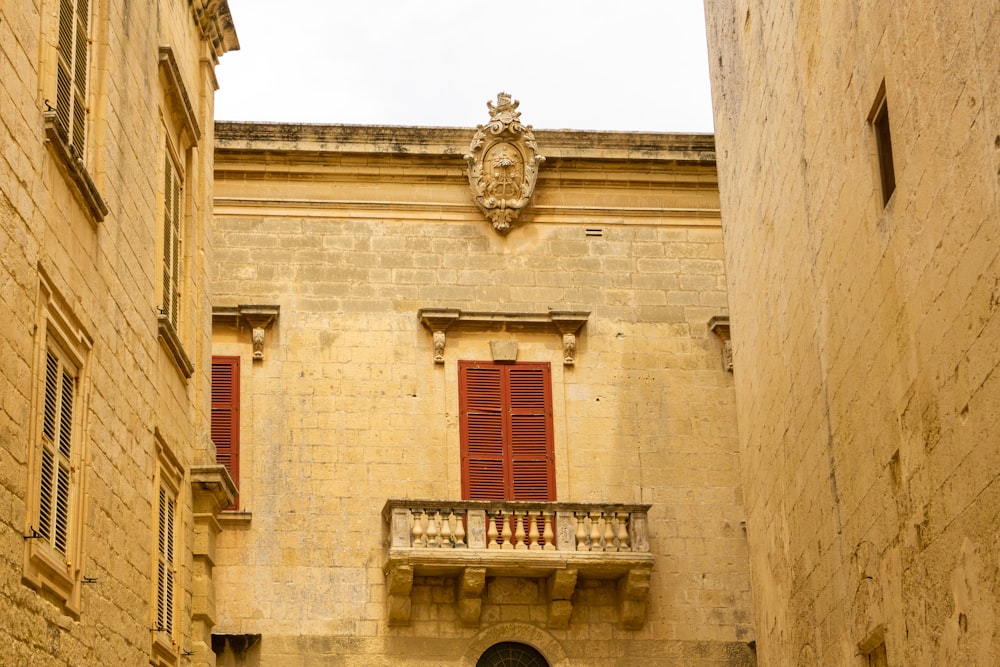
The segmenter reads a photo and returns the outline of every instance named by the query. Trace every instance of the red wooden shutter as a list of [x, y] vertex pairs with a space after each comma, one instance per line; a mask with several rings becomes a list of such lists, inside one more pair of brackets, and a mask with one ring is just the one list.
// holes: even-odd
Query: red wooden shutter
[[550, 378], [549, 363], [502, 364], [459, 361], [459, 385], [462, 476], [462, 491], [464, 499], [509, 500], [555, 500], [555, 494]]
[[519, 501], [539, 500], [546, 501], [555, 499], [551, 398], [548, 364], [518, 364], [506, 367], [509, 383], [509, 431], [510, 493], [508, 499]]
[[211, 435], [216, 447], [217, 462], [224, 465], [230, 474], [235, 484], [239, 487], [239, 428], [240, 398], [239, 394], [240, 356], [213, 356], [212, 365]]
[[460, 361], [459, 374], [460, 417], [463, 494], [464, 499], [503, 500], [505, 496], [504, 469], [503, 414], [502, 374], [500, 368], [491, 364], [478, 364]]

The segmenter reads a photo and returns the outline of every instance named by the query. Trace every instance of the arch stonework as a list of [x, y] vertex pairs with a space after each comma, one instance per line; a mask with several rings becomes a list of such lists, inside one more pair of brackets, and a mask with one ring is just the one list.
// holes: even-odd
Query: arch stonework
[[519, 642], [530, 646], [539, 651], [548, 662], [551, 667], [570, 667], [570, 662], [559, 641], [544, 629], [525, 623], [500, 623], [483, 629], [471, 639], [465, 651], [459, 664], [463, 667], [475, 667], [480, 656], [491, 646], [500, 642]]

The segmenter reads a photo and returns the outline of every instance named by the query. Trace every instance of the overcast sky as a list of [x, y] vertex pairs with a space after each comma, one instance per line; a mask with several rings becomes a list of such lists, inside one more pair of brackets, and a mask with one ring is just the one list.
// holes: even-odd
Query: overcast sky
[[539, 129], [636, 130], [683, 132], [712, 132], [712, 123], [702, 0], [538, 0], [534, 3], [470, 0], [228, 0], [242, 50], [223, 55], [217, 72], [221, 87], [216, 96], [216, 117], [221, 120], [238, 120], [471, 127], [489, 120], [485, 103], [502, 90], [521, 102], [522, 121]]

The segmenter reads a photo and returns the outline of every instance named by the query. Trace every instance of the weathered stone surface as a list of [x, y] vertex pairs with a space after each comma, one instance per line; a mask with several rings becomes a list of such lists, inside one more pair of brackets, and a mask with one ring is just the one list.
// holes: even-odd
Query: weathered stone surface
[[[753, 640], [745, 546], [739, 524], [743, 520], [731, 375], [720, 365], [721, 341], [706, 329], [710, 317], [727, 313], [711, 139], [706, 136], [536, 131], [539, 150], [548, 157], [518, 224], [505, 235], [496, 234], [470, 197], [462, 159], [473, 130], [220, 123], [217, 147], [214, 292], [217, 306], [260, 303], [279, 305], [281, 316], [267, 333], [265, 360], [243, 378], [241, 502], [254, 511], [250, 527], [221, 533], [217, 568], [219, 632], [261, 634], [262, 660], [275, 660], [284, 651], [302, 661], [329, 654], [359, 665], [421, 660], [430, 645], [439, 664], [458, 664], [480, 637], [540, 642], [551, 665], [571, 654], [573, 664], [654, 664], [682, 644], [699, 645], [706, 656], [689, 664], [725, 664], [723, 647]], [[411, 561], [405, 503], [383, 523], [378, 511], [390, 498], [436, 499], [438, 510], [461, 495], [457, 361], [492, 359], [491, 341], [517, 342], [517, 361], [549, 361], [552, 377], [557, 502], [652, 504], [646, 522], [636, 521], [633, 549], [655, 558], [646, 603], [630, 598], [626, 613], [641, 630], [624, 630], [617, 581], [623, 574], [589, 550], [570, 552], [591, 578], [548, 588], [547, 576], [570, 561], [558, 558], [525, 575], [538, 551], [507, 551], [519, 561], [506, 566], [472, 552], [486, 547], [483, 513], [469, 515], [464, 548], [422, 546]], [[408, 610], [393, 610], [383, 573], [392, 552], [416, 567]], [[214, 330], [213, 349], [218, 354], [252, 355], [247, 331], [220, 325]], [[462, 570], [486, 568], [483, 595], [463, 597]], [[557, 518], [555, 539], [573, 543], [573, 514]], [[650, 642], [634, 663], [626, 655], [634, 641]], [[357, 641], [356, 650], [333, 636]]]
[[[725, 248], [747, 520], [761, 663], [854, 665], [884, 640], [888, 665], [993, 664], [997, 659], [1000, 576], [995, 565], [980, 567], [1000, 533], [1000, 457], [996, 443], [1000, 355], [1000, 250], [996, 222], [1000, 217], [1000, 86], [1000, 7], [993, 1], [952, 2], [867, 0], [859, 3], [706, 1]], [[884, 204], [872, 119], [882, 91], [888, 111], [896, 189]]]
[[[4, 3], [0, 13], [0, 383], [0, 662], [12, 665], [72, 665], [76, 666], [169, 664], [214, 665], [214, 655], [205, 648], [217, 610], [211, 571], [217, 528], [212, 509], [194, 508], [199, 499], [187, 473], [193, 466], [216, 463], [210, 437], [210, 312], [208, 273], [212, 260], [209, 238], [212, 195], [214, 65], [220, 55], [238, 45], [226, 2], [45, 2]], [[28, 558], [40, 538], [23, 538], [39, 527], [42, 386], [46, 340], [56, 341], [79, 370], [74, 385], [69, 546], [60, 570], [69, 573], [73, 592], [57, 595]], [[184, 173], [179, 313], [172, 350], [158, 339], [157, 308], [162, 301], [165, 161], [171, 153]], [[58, 107], [57, 80], [57, 52], [60, 5], [90, 21], [74, 52], [91, 56], [70, 69], [90, 82], [81, 99], [83, 141], [74, 146], [53, 123], [52, 107]], [[155, 632], [159, 484], [176, 493], [174, 629]]]

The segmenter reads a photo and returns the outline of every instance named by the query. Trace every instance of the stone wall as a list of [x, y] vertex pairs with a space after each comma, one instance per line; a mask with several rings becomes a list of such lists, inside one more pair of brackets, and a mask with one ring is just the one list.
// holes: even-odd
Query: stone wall
[[[673, 654], [688, 664], [751, 665], [753, 641], [731, 374], [722, 369], [721, 340], [706, 327], [710, 318], [728, 312], [711, 137], [538, 131], [538, 149], [546, 157], [532, 202], [510, 233], [499, 235], [473, 203], [463, 158], [475, 130], [237, 124], [217, 125], [214, 291], [217, 311], [230, 314], [239, 306], [278, 305], [280, 314], [265, 332], [262, 360], [253, 362], [250, 323], [227, 315], [216, 320], [214, 352], [241, 356], [241, 513], [225, 517], [215, 572], [219, 588], [219, 635], [262, 636], [245, 659], [263, 664], [471, 665], [492, 642], [507, 639], [533, 644], [555, 665], [654, 665]], [[493, 340], [517, 341], [519, 361], [548, 361], [552, 372], [557, 501], [650, 504], [650, 550], [656, 557], [642, 629], [622, 629], [615, 581], [581, 580], [573, 594], [573, 614], [566, 629], [547, 628], [545, 579], [488, 577], [478, 628], [457, 622], [455, 576], [415, 576], [409, 626], [389, 626], [385, 573], [388, 536], [379, 512], [388, 498], [460, 499], [457, 361], [490, 359]], [[567, 366], [559, 333], [498, 327], [448, 329], [442, 364], [435, 363], [432, 335], [417, 315], [424, 307], [499, 314], [590, 311], [578, 338], [575, 365]]]
[[[998, 379], [998, 209], [1000, 17], [996, 2], [939, 3], [929, 2], [779, 3], [706, 1], [727, 272], [730, 279], [737, 402], [758, 639], [762, 664], [855, 664], [884, 643], [889, 664], [994, 664], [1000, 643], [996, 620], [1000, 586], [996, 557], [1000, 479], [996, 442]], [[872, 122], [881, 89], [887, 102], [896, 188], [884, 207]]]
[[[146, 665], [152, 659], [157, 483], [178, 472], [176, 631], [164, 637], [163, 661], [177, 665], [184, 651], [196, 665], [215, 661], [197, 648], [191, 622], [192, 494], [184, 484], [192, 463], [215, 463], [206, 430], [210, 318], [204, 273], [208, 262], [207, 212], [211, 202], [214, 65], [219, 54], [237, 45], [225, 1], [206, 9], [201, 2], [130, 3], [113, 0], [92, 3], [87, 46], [91, 56], [83, 70], [89, 79], [82, 118], [87, 138], [72, 154], [54, 131], [48, 112], [58, 105], [56, 84], [59, 1], [4, 3], [0, 9], [0, 308], [0, 641], [5, 665]], [[74, 409], [68, 551], [56, 568], [68, 573], [69, 593], [58, 592], [31, 562], [39, 538], [38, 499], [46, 340], [55, 340], [79, 362]], [[185, 378], [157, 332], [162, 267], [163, 168], [167, 136], [179, 144], [188, 187], [184, 200], [186, 237], [179, 341], [194, 364], [193, 377]]]

